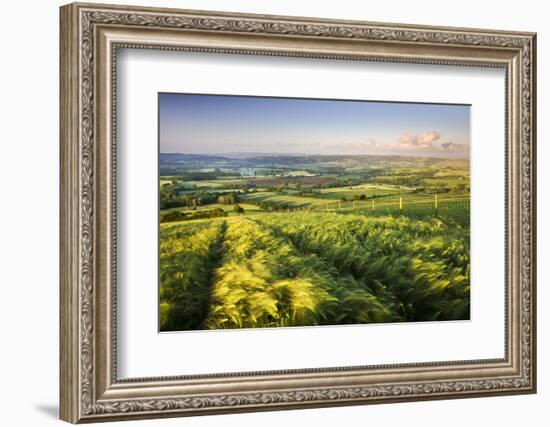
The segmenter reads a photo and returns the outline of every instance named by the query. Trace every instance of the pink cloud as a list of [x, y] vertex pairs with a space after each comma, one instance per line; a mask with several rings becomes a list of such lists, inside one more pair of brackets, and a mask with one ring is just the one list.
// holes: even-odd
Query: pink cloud
[[433, 143], [441, 138], [440, 134], [435, 131], [431, 131], [420, 134], [413, 134], [407, 133], [402, 135], [399, 139], [400, 146], [403, 148], [415, 148], [428, 149], [433, 148]]
[[406, 133], [401, 135], [397, 142], [393, 142], [378, 141], [377, 139], [370, 137], [361, 142], [351, 142], [327, 145], [323, 145], [323, 149], [340, 154], [376, 155], [431, 156], [440, 157], [444, 156], [455, 157], [467, 157], [469, 152], [469, 145], [450, 141], [442, 142], [440, 133], [434, 130], [416, 134]]

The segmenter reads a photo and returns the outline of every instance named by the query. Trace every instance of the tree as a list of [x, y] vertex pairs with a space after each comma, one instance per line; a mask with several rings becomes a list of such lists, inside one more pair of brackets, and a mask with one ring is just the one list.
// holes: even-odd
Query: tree
[[243, 209], [240, 205], [236, 204], [235, 204], [233, 208], [234, 212], [240, 214], [245, 212], [244, 207]]
[[218, 196], [218, 203], [223, 204], [235, 204], [237, 200], [235, 193], [231, 193], [227, 194]]
[[458, 183], [454, 188], [454, 191], [458, 193], [464, 193], [466, 189], [466, 184], [462, 183]]
[[160, 209], [166, 209], [176, 207], [184, 207], [187, 203], [187, 198], [183, 195], [179, 195], [176, 187], [171, 185], [163, 185], [160, 189]]

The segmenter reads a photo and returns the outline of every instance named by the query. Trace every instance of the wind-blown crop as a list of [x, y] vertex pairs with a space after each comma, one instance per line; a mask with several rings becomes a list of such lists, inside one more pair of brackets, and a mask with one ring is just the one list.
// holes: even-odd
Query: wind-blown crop
[[373, 216], [350, 214], [295, 212], [290, 214], [264, 214], [167, 225], [161, 228], [161, 330], [215, 329], [420, 321], [469, 319], [470, 287], [469, 227], [452, 219], [429, 216], [422, 218], [403, 216]]
[[209, 310], [211, 273], [220, 256], [220, 246], [225, 226], [225, 222], [217, 222], [174, 226], [170, 227], [161, 227], [160, 262], [160, 320], [161, 330], [168, 331], [200, 329]]

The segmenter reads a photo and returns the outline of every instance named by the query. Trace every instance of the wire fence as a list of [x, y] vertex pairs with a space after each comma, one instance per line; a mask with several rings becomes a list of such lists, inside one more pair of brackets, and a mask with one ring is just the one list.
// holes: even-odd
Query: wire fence
[[458, 195], [454, 196], [440, 195], [432, 196], [406, 197], [399, 196], [391, 200], [374, 198], [366, 200], [324, 202], [314, 203], [308, 206], [287, 207], [275, 211], [286, 213], [301, 211], [329, 211], [342, 211], [359, 210], [364, 211], [368, 210], [375, 211], [392, 211], [431, 210], [447, 209], [456, 210], [458, 209], [469, 210], [470, 206], [470, 199], [469, 195]]

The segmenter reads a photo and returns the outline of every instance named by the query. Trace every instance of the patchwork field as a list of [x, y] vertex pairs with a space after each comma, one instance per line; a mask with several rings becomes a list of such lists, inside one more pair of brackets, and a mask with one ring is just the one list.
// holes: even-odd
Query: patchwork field
[[161, 160], [160, 199], [160, 330], [165, 331], [428, 321], [463, 320], [470, 317], [470, 181], [468, 160], [409, 158], [394, 156], [241, 156], [237, 158], [193, 155], [165, 155]]

